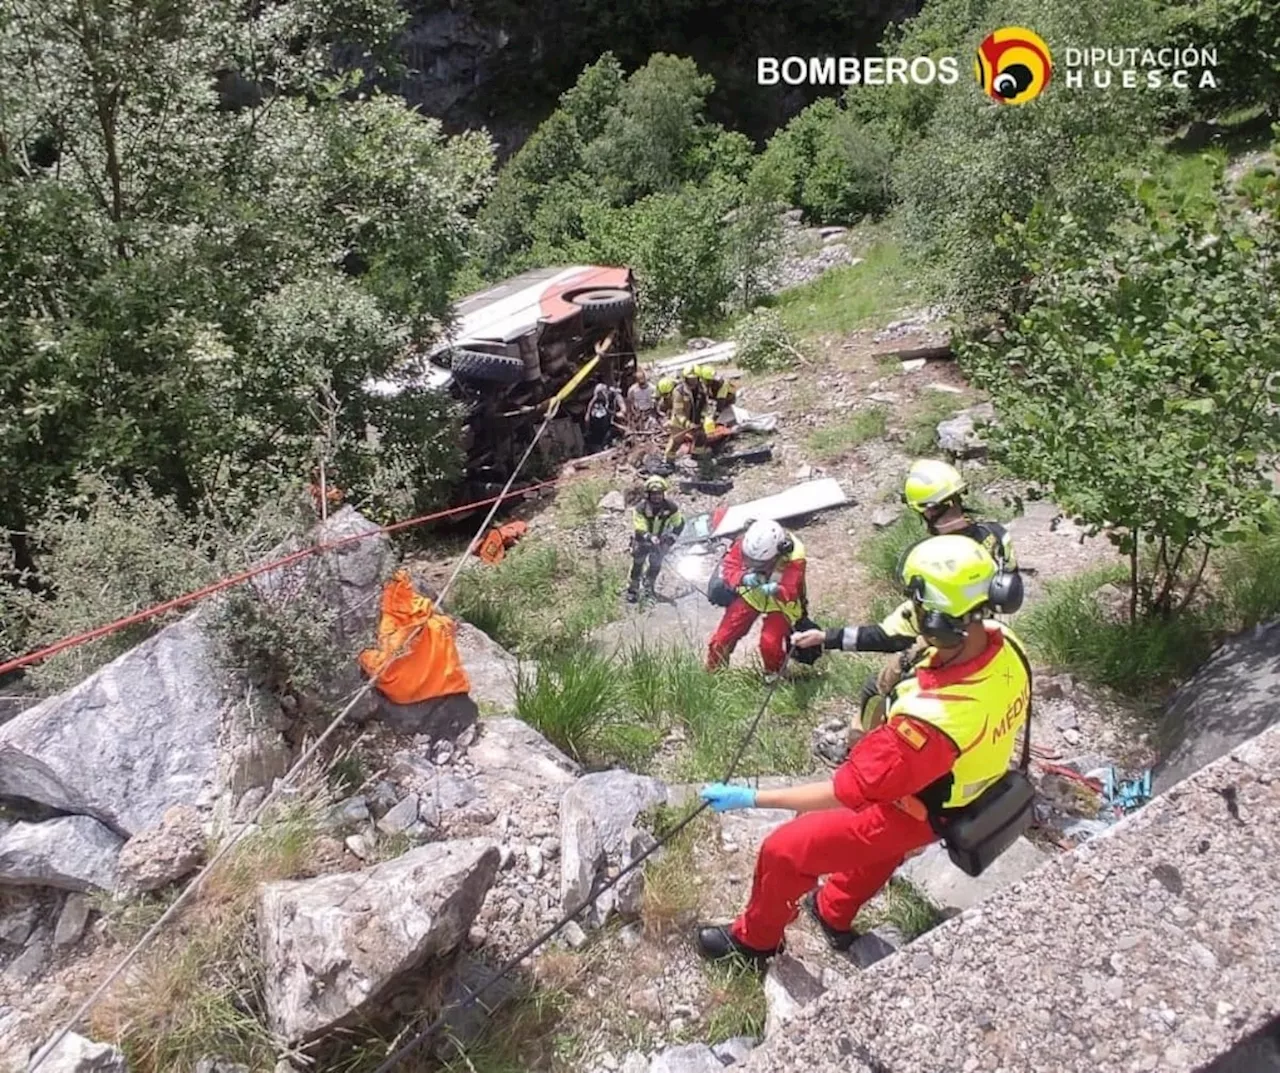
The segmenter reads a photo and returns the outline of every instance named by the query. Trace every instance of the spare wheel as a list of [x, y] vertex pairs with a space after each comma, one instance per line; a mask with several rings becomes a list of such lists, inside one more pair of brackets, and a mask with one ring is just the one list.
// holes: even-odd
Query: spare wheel
[[626, 290], [616, 289], [600, 289], [586, 292], [573, 296], [572, 301], [582, 309], [583, 323], [588, 326], [610, 325], [619, 323], [635, 313], [636, 305], [634, 296]]
[[525, 363], [521, 358], [504, 355], [489, 354], [467, 349], [457, 349], [452, 352], [452, 370], [455, 376], [504, 384], [513, 384], [521, 381], [525, 374]]

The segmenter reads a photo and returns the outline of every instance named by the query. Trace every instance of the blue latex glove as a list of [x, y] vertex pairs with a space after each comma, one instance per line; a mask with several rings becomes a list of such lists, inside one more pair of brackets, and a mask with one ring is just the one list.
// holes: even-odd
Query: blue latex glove
[[704, 787], [700, 793], [700, 797], [709, 803], [715, 812], [723, 812], [736, 809], [751, 808], [755, 806], [756, 798], [756, 791], [749, 787], [716, 783]]
[[779, 589], [778, 583], [774, 582], [769, 582], [759, 587], [759, 591], [764, 595], [771, 597], [775, 595]]
[[755, 572], [747, 572], [742, 579], [741, 584], [746, 587], [753, 588], [757, 587], [764, 583], [765, 579], [762, 574]]

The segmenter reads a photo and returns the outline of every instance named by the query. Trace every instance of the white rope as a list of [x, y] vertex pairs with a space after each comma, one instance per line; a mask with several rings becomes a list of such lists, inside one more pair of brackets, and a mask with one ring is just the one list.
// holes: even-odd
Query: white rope
[[[331, 738], [360, 700], [371, 691], [399, 651], [412, 643], [424, 628], [425, 624], [417, 627], [402, 643], [376, 673], [357, 691], [320, 736], [303, 754], [286, 775], [278, 781], [247, 822], [240, 826], [165, 912], [139, 940], [53, 1038], [36, 1056], [27, 1071], [34, 1073], [90, 1010], [108, 989], [136, 959], [166, 924], [202, 885], [217, 865], [252, 827], [257, 823], [286, 787], [304, 770], [321, 746]], [[437, 608], [441, 606], [468, 559], [474, 546], [489, 524], [559, 408], [559, 399], [553, 399], [545, 418], [471, 542], [467, 546], [435, 602]]]

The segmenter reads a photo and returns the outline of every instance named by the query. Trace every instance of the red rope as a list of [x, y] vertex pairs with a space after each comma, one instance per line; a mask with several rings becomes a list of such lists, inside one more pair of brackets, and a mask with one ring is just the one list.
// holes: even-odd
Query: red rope
[[46, 647], [0, 665], [0, 676], [40, 661], [60, 652], [187, 605], [264, 573], [293, 563], [314, 554], [335, 549], [375, 535], [391, 532], [466, 512], [558, 483], [561, 478], [553, 478], [496, 496], [373, 529], [334, 541], [305, 548], [278, 560], [261, 565], [213, 583], [203, 588], [85, 632], [65, 638]]

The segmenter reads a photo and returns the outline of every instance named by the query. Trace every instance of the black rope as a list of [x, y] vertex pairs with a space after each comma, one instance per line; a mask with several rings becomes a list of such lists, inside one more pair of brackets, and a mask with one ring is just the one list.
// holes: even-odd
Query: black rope
[[[420, 1048], [428, 1039], [445, 1026], [451, 1015], [468, 1008], [486, 991], [500, 980], [504, 979], [528, 957], [534, 953], [595, 902], [598, 897], [614, 887], [648, 858], [673, 840], [710, 806], [704, 800], [696, 809], [678, 823], [652, 846], [606, 882], [601, 885], [599, 873], [584, 901], [542, 932], [466, 998], [454, 1005], [445, 1007], [436, 1019], [378, 1066], [374, 1073], [388, 1073]], [[788, 650], [774, 680], [768, 685], [765, 695], [721, 781], [728, 783], [751, 742], [770, 701], [780, 684], [791, 655]]]

